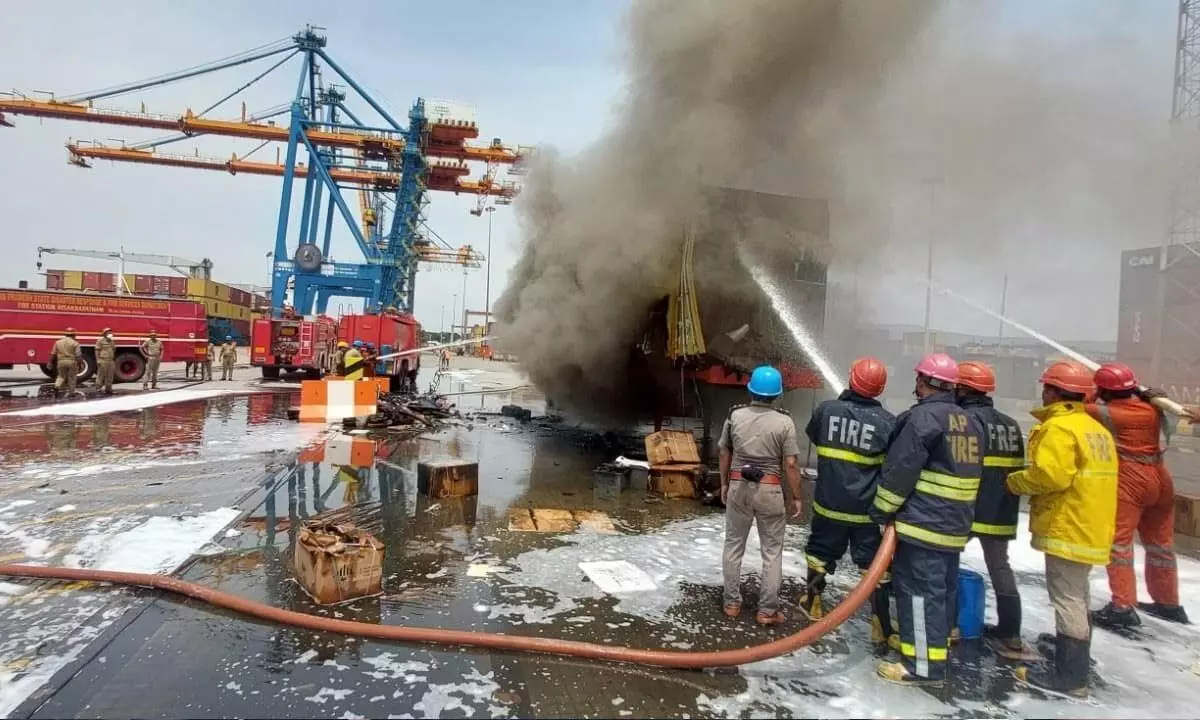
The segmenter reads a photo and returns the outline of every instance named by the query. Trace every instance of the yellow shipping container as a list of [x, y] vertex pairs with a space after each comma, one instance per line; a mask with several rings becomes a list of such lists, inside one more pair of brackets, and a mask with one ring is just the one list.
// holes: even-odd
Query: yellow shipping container
[[209, 297], [207, 289], [208, 281], [197, 278], [189, 278], [187, 285], [187, 294], [189, 298], [205, 298]]
[[131, 294], [135, 294], [135, 275], [126, 273], [123, 277], [123, 282], [122, 286], [124, 292]]
[[231, 290], [230, 286], [219, 283], [212, 282], [210, 283], [213, 287], [213, 294], [210, 296], [225, 302], [231, 301]]
[[83, 284], [83, 271], [68, 270], [63, 272], [63, 290], [82, 290]]

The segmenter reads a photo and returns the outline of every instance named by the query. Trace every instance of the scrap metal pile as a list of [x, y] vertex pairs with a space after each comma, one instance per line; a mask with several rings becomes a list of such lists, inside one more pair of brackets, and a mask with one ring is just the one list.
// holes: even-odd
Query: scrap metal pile
[[367, 428], [380, 428], [404, 426], [420, 426], [424, 428], [432, 428], [437, 426], [439, 421], [457, 416], [456, 406], [441, 395], [429, 394], [415, 396], [399, 393], [380, 393], [376, 405], [376, 412], [364, 418], [353, 417], [343, 420], [344, 429]]

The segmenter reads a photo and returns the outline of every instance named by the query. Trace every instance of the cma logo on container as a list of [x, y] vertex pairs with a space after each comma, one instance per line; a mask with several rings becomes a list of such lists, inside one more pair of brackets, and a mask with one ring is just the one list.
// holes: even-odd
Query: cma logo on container
[[1127, 263], [1129, 267], [1143, 267], [1156, 265], [1159, 262], [1157, 256], [1151, 254], [1149, 255], [1135, 255], [1130, 257]]

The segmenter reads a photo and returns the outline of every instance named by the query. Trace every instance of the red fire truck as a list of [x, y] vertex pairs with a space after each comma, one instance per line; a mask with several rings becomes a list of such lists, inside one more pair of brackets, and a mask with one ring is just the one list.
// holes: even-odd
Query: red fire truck
[[111, 327], [116, 345], [115, 378], [116, 382], [137, 382], [145, 372], [145, 360], [137, 348], [153, 329], [164, 344], [163, 362], [191, 361], [205, 356], [208, 336], [206, 315], [202, 305], [188, 301], [119, 296], [103, 293], [0, 289], [0, 369], [10, 369], [17, 365], [37, 365], [49, 377], [52, 348], [70, 326], [75, 329], [77, 339], [83, 347], [83, 361], [79, 370], [79, 379], [86, 380], [94, 374], [96, 366], [94, 346], [104, 328]]
[[262, 368], [263, 378], [278, 379], [282, 372], [292, 373], [301, 372], [311, 379], [319, 379], [323, 373], [331, 370], [337, 342], [337, 322], [327, 316], [319, 315], [305, 317], [259, 318], [252, 321], [251, 334], [251, 364]]
[[380, 355], [387, 355], [400, 352], [416, 351], [409, 355], [384, 361], [384, 372], [379, 374], [392, 378], [392, 391], [398, 391], [405, 381], [415, 383], [420, 364], [421, 326], [412, 315], [396, 313], [358, 314], [342, 316], [339, 324], [338, 339], [352, 344], [356, 340], [373, 344]]

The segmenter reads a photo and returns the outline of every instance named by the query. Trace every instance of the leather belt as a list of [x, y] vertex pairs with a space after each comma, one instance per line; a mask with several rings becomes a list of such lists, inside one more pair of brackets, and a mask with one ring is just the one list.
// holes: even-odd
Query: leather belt
[[[781, 485], [782, 481], [779, 476], [771, 474], [765, 474], [759, 482], [760, 484], [771, 485]], [[739, 481], [743, 480], [742, 473], [738, 470], [734, 470], [730, 472], [730, 477], [731, 481]]]
[[1134, 453], [1122, 450], [1118, 450], [1118, 455], [1120, 459], [1141, 464], [1152, 465], [1156, 465], [1161, 463], [1163, 459], [1163, 454], [1161, 451], [1156, 453]]

